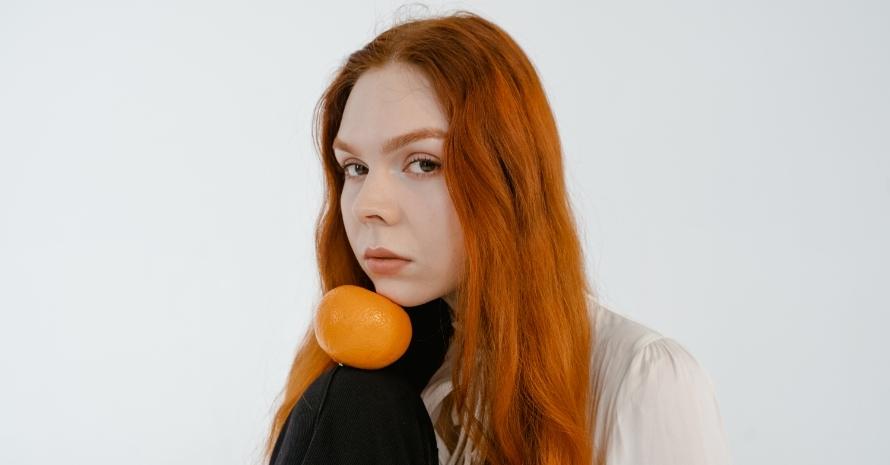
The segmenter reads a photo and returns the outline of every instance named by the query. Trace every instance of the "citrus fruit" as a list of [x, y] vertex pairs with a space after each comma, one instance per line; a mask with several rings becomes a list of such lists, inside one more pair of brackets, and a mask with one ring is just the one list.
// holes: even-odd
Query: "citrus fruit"
[[407, 349], [412, 337], [412, 325], [409, 317], [403, 308], [389, 299], [377, 293], [355, 285], [342, 285], [328, 291], [320, 300], [314, 321], [316, 338], [319, 345], [334, 361], [344, 365], [365, 369], [378, 369], [390, 365], [401, 357]]

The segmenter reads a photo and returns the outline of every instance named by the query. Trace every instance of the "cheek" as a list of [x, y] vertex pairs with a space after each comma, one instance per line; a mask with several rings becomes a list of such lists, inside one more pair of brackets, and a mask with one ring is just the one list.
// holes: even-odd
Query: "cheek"
[[448, 242], [450, 249], [452, 268], [456, 271], [461, 271], [465, 260], [464, 241], [463, 233], [461, 225], [456, 213], [452, 212], [449, 217], [447, 228], [448, 232]]
[[344, 191], [340, 199], [340, 212], [342, 221], [348, 238], [352, 241], [352, 234], [354, 227], [354, 219], [352, 213], [352, 198], [345, 190]]
[[341, 215], [346, 218], [353, 214], [353, 208], [358, 192], [354, 185], [346, 181], [340, 196], [340, 203]]
[[461, 225], [447, 192], [437, 192], [433, 195], [425, 198], [424, 204], [416, 206], [416, 211], [420, 213], [417, 224], [423, 225], [424, 247], [428, 250], [431, 257], [436, 257], [435, 266], [442, 271], [451, 271], [460, 264], [463, 252], [463, 237]]
[[348, 207], [351, 203], [351, 200], [353, 196], [352, 189], [346, 183], [341, 192], [340, 199], [340, 203], [341, 209], [345, 213]]

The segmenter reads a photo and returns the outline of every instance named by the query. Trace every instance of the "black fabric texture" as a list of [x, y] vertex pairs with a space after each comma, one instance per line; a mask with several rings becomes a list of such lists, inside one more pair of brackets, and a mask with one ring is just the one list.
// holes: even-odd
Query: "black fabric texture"
[[270, 459], [269, 465], [360, 465], [383, 464], [438, 465], [438, 452], [432, 422], [420, 396], [431, 377], [442, 364], [453, 334], [451, 311], [444, 300], [438, 298], [415, 307], [404, 307], [412, 322], [412, 339], [404, 355], [393, 364], [378, 370], [366, 370], [343, 365], [336, 365], [322, 373], [307, 389], [291, 411], [278, 437]]

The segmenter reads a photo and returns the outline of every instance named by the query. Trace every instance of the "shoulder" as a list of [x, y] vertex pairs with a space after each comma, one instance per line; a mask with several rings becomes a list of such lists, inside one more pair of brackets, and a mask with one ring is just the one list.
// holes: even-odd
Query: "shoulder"
[[640, 363], [651, 344], [659, 344], [666, 339], [661, 333], [619, 312], [598, 303], [589, 293], [587, 297], [593, 347], [591, 353], [591, 373], [606, 401], [610, 400], [633, 363]]
[[596, 336], [591, 368], [592, 384], [598, 395], [597, 429], [607, 437], [599, 437], [597, 443], [608, 443], [609, 463], [655, 463], [724, 464], [729, 462], [726, 437], [713, 383], [709, 374], [689, 350], [679, 342], [616, 311], [595, 304], [591, 299], [592, 322]]
[[664, 337], [661, 333], [617, 311], [598, 303], [592, 296], [587, 294], [588, 312], [592, 326], [597, 351], [608, 351], [614, 356], [620, 356], [624, 358], [639, 351], [648, 344]]
[[619, 312], [596, 303], [592, 297], [588, 295], [589, 310], [594, 337], [591, 366], [592, 372], [604, 396], [614, 401], [620, 390], [625, 393], [640, 383], [658, 384], [671, 378], [676, 382], [701, 385], [706, 388], [712, 387], [710, 378], [706, 370], [686, 347], [676, 340]]

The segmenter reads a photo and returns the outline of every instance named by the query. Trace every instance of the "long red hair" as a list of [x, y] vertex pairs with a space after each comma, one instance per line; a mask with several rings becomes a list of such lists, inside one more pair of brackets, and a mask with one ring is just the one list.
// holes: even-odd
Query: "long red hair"
[[[363, 72], [395, 61], [412, 65], [430, 79], [450, 122], [444, 144], [442, 171], [465, 235], [466, 275], [455, 295], [456, 330], [452, 340], [458, 351], [452, 370], [452, 402], [483, 464], [601, 464], [603, 451], [594, 451], [593, 434], [596, 405], [589, 374], [593, 339], [586, 295], [595, 295], [585, 276], [583, 254], [564, 182], [561, 145], [553, 115], [535, 68], [516, 42], [500, 27], [474, 13], [459, 10], [448, 15], [409, 20], [388, 29], [346, 59], [315, 107], [314, 139], [324, 170], [326, 199], [316, 219], [316, 249], [322, 294], [345, 283], [375, 289], [351, 251], [338, 206], [344, 182], [331, 149], [350, 91]], [[311, 325], [305, 334], [293, 362], [266, 442], [265, 455], [267, 462], [287, 416], [307, 387], [334, 362], [319, 348]]]

